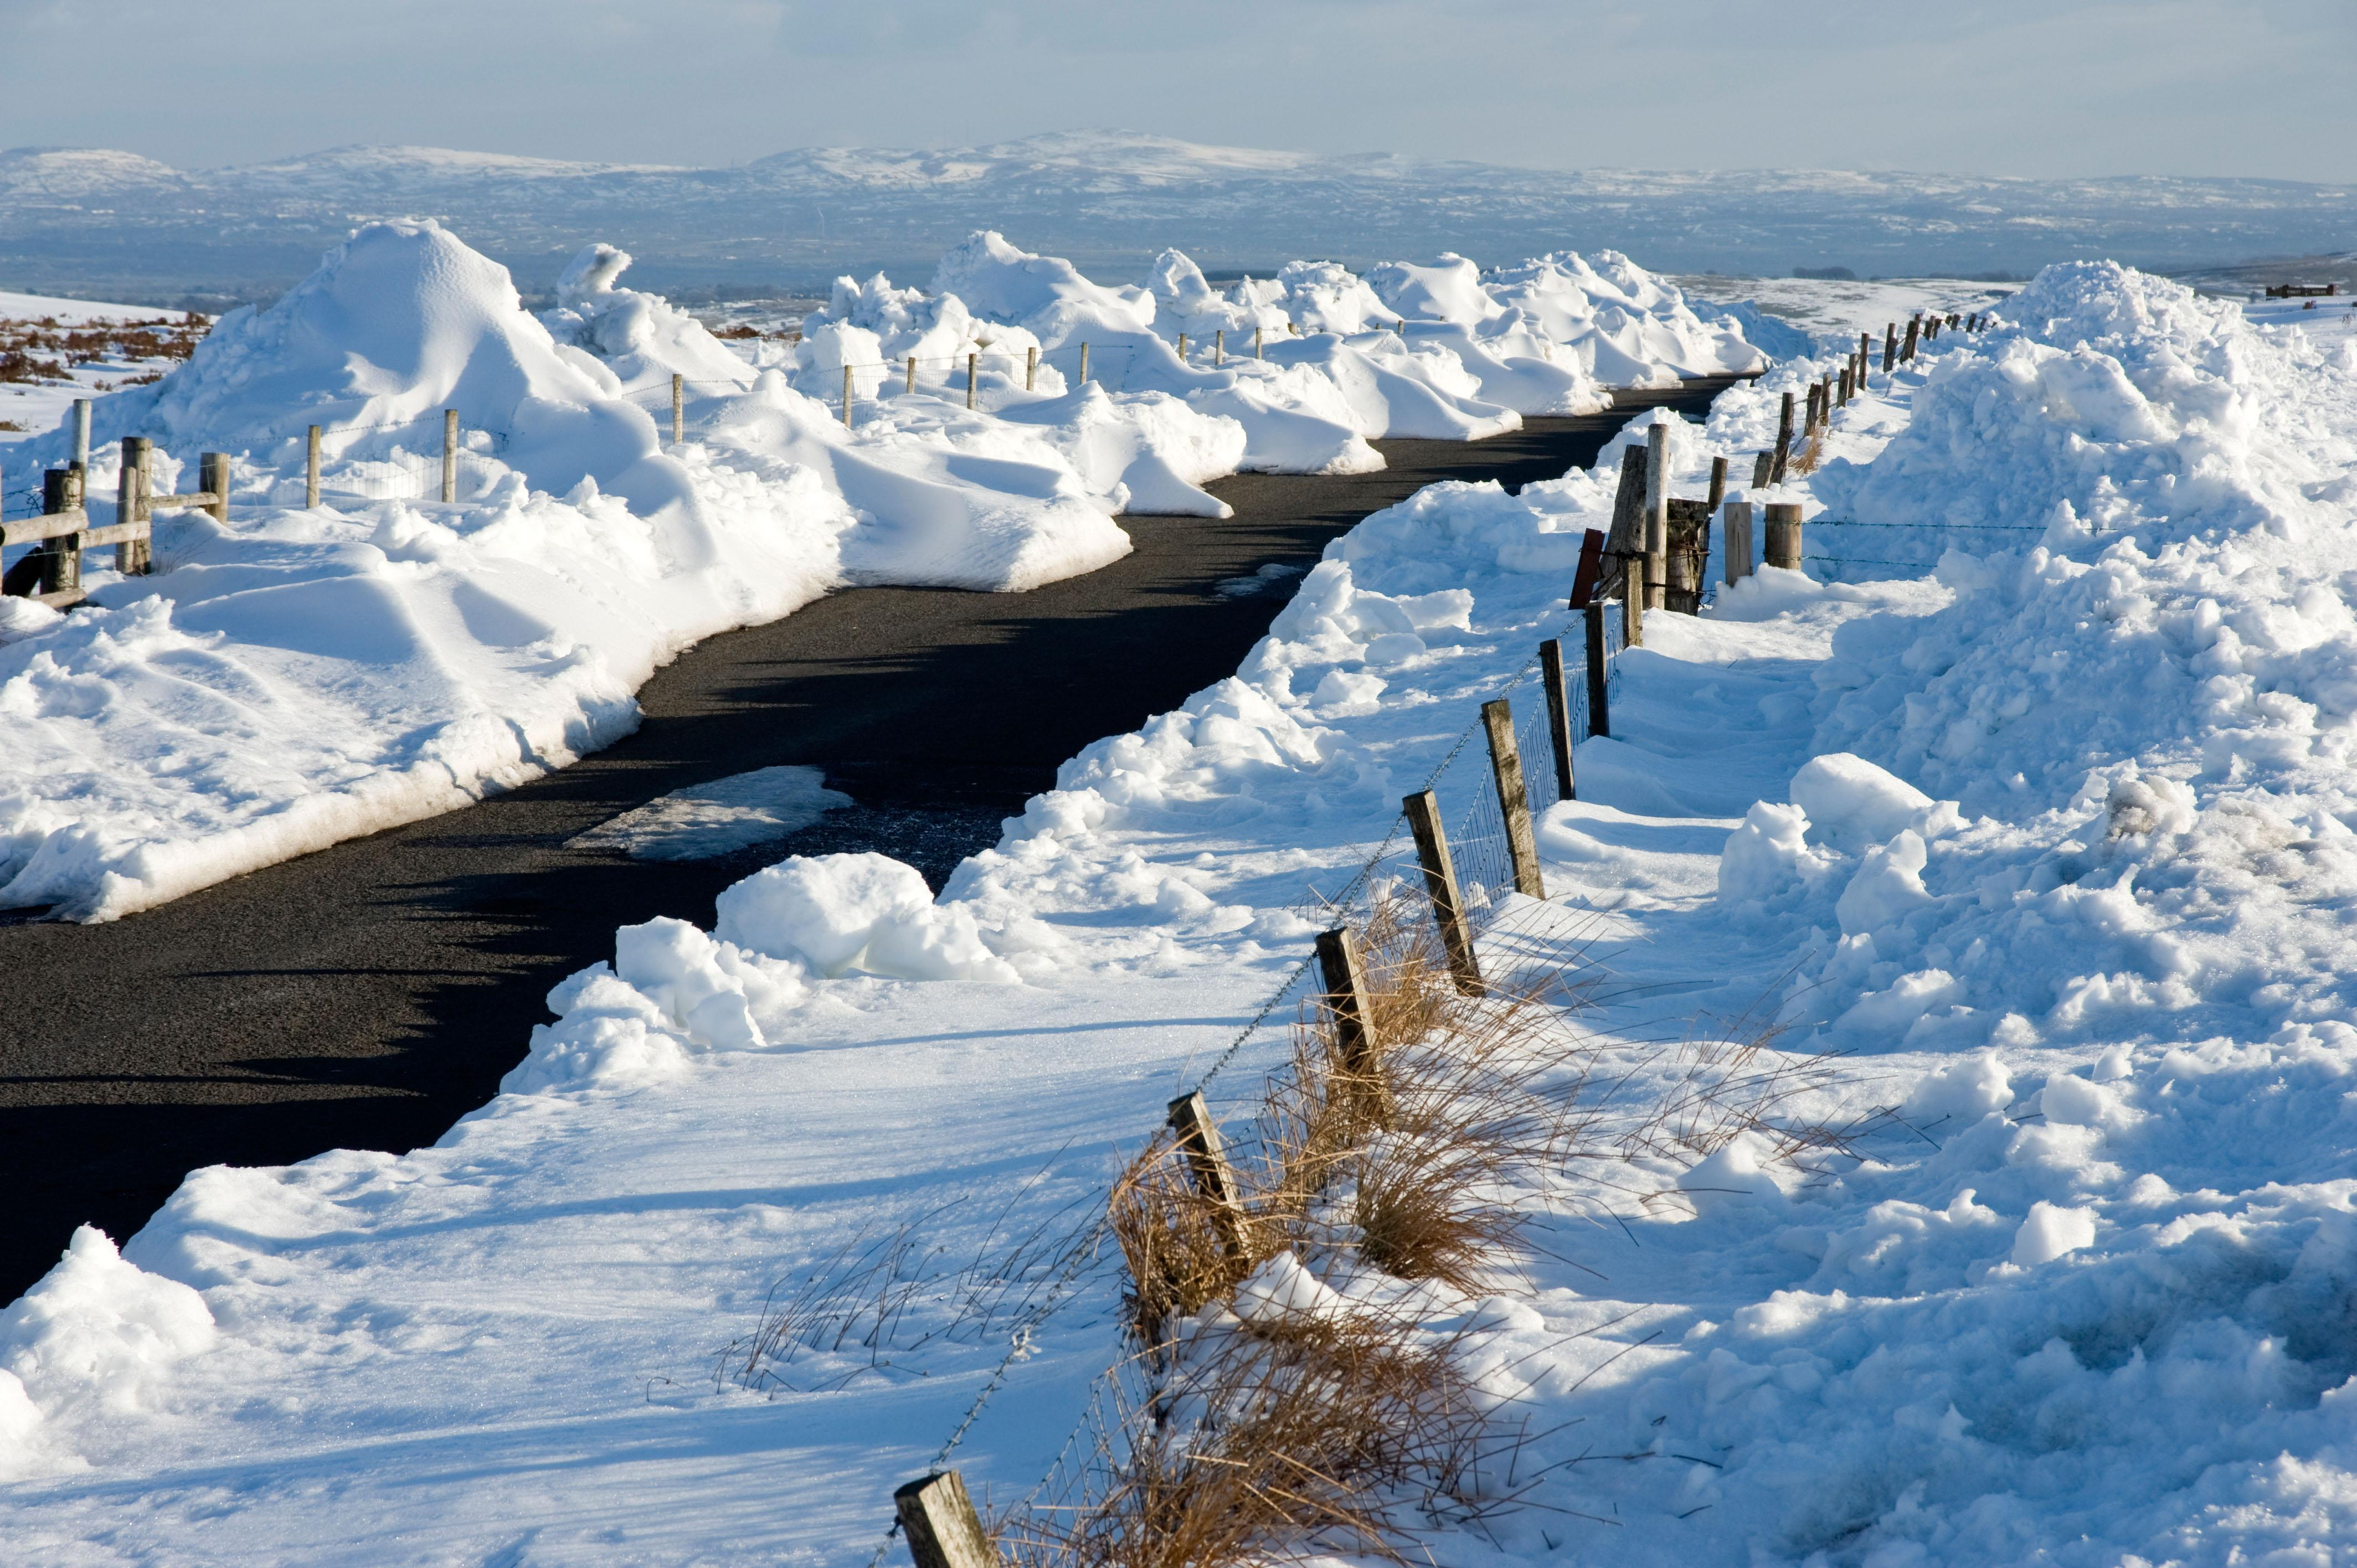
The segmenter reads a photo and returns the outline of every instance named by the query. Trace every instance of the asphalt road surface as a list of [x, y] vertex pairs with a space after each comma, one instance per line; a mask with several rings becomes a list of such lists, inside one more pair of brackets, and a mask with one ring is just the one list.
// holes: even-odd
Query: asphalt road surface
[[[1135, 552], [1099, 572], [1015, 596], [880, 587], [844, 591], [770, 625], [712, 637], [659, 671], [639, 694], [645, 719], [637, 734], [562, 772], [459, 811], [333, 846], [104, 926], [20, 919], [0, 926], [0, 1189], [13, 1194], [0, 1238], [0, 1303], [16, 1297], [54, 1262], [77, 1223], [94, 1222], [120, 1241], [137, 1230], [193, 1167], [287, 1163], [340, 1145], [399, 1151], [428, 1144], [496, 1091], [560, 978], [610, 953], [616, 928], [666, 914], [709, 926], [719, 890], [787, 854], [877, 848], [917, 865], [935, 886], [1088, 743], [1129, 729], [1235, 670], [1290, 590], [1238, 595], [1232, 584], [1271, 563], [1305, 567], [1356, 521], [1440, 479], [1499, 479], [1511, 490], [1589, 462], [1634, 408], [1661, 402], [1698, 415], [1725, 379], [1661, 394], [1625, 394], [1609, 415], [1529, 420], [1523, 431], [1483, 442], [1383, 441], [1384, 472], [1338, 477], [1241, 475], [1209, 487], [1236, 509], [1232, 520], [1124, 518]], [[815, 765], [859, 804], [788, 838], [722, 859], [654, 864], [565, 845], [580, 832], [665, 792], [780, 763]]]

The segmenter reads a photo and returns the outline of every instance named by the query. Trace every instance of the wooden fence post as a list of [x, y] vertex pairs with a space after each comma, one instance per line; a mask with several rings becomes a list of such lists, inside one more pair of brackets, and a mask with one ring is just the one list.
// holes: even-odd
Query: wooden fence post
[[1871, 356], [1871, 341], [1870, 333], [1861, 330], [1856, 361], [1857, 368], [1857, 387], [1861, 395], [1867, 389]]
[[1725, 562], [1724, 573], [1726, 584], [1732, 587], [1741, 577], [1752, 575], [1755, 559], [1754, 553], [1752, 504], [1748, 501], [1727, 502], [1723, 510]]
[[1802, 507], [1797, 503], [1771, 503], [1767, 504], [1765, 517], [1766, 562], [1769, 565], [1796, 571], [1802, 568], [1803, 535]]
[[1910, 318], [1900, 351], [1900, 362], [1904, 363], [1911, 362], [1915, 354], [1921, 323], [1920, 317]]
[[[138, 436], [125, 436], [121, 441], [117, 516], [118, 524], [144, 525], [149, 521], [149, 439]], [[116, 546], [117, 570], [125, 576], [147, 574], [152, 559], [150, 540], [143, 533], [142, 537], [123, 539]]]
[[1039, 349], [1036, 344], [1027, 347], [1026, 377], [1026, 392], [1036, 392], [1037, 374]]
[[1839, 372], [1837, 397], [1837, 406], [1846, 406], [1852, 398], [1854, 388], [1854, 367], [1846, 362]]
[[1773, 452], [1769, 480], [1770, 484], [1781, 484], [1785, 480], [1792, 439], [1795, 407], [1794, 395], [1789, 391], [1781, 395], [1779, 431]]
[[1254, 357], [1257, 361], [1263, 359], [1263, 328], [1256, 324], [1254, 329]]
[[1214, 361], [1215, 368], [1224, 366], [1224, 329], [1215, 329], [1215, 340]]
[[[42, 563], [35, 592], [44, 595], [77, 593], [81, 590], [82, 554], [81, 532], [54, 536], [37, 548]], [[43, 485], [43, 514], [50, 517], [81, 509], [85, 467], [47, 469]]]
[[1648, 428], [1645, 470], [1645, 608], [1650, 609], [1666, 607], [1668, 532], [1669, 473], [1668, 426], [1657, 424]]
[[74, 399], [71, 407], [71, 420], [73, 443], [72, 462], [88, 472], [91, 451], [91, 403], [90, 398]]
[[1749, 489], [1757, 489], [1766, 488], [1770, 481], [1772, 454], [1767, 450], [1756, 454]]
[[675, 372], [671, 377], [671, 417], [672, 441], [674, 446], [683, 445], [684, 438], [684, 378], [683, 373]]
[[456, 499], [458, 435], [458, 410], [447, 408], [444, 412], [444, 429], [440, 499], [445, 503], [454, 503]]
[[917, 358], [912, 354], [906, 357], [904, 390], [909, 394], [912, 394], [916, 392], [917, 371]]
[[1445, 833], [1437, 796], [1429, 789], [1406, 797], [1402, 806], [1410, 824], [1429, 898], [1456, 989], [1465, 995], [1480, 994], [1481, 985], [1477, 955]]
[[1322, 1003], [1334, 1028], [1337, 1057], [1346, 1075], [1354, 1082], [1356, 1098], [1376, 1126], [1387, 1126], [1390, 1119], [1389, 1097], [1380, 1075], [1379, 1042], [1374, 1037], [1362, 969], [1354, 936], [1346, 926], [1321, 932], [1315, 941], [1324, 990]]
[[1882, 370], [1888, 375], [1893, 371], [1896, 360], [1898, 339], [1896, 323], [1887, 324], [1882, 358]]
[[1188, 352], [1187, 335], [1182, 331], [1177, 334], [1177, 354], [1183, 365], [1186, 360]]
[[1001, 1568], [1000, 1561], [985, 1530], [958, 1471], [951, 1470], [931, 1474], [899, 1487], [894, 1494], [895, 1509], [916, 1568]]
[[1501, 697], [1484, 703], [1480, 713], [1486, 730], [1501, 811], [1504, 822], [1516, 890], [1536, 899], [1545, 897], [1528, 807], [1527, 794], [1508, 700]]
[[1728, 460], [1724, 455], [1713, 456], [1706, 505], [1709, 511], [1716, 512], [1724, 499], [1728, 472]]
[[199, 491], [210, 494], [214, 498], [207, 509], [218, 522], [226, 523], [229, 518], [230, 462], [227, 453], [200, 453], [199, 461]]
[[976, 392], [978, 371], [978, 353], [970, 352], [967, 358], [966, 395], [965, 405], [969, 411], [976, 408]]
[[1078, 379], [1080, 385], [1086, 385], [1089, 380], [1089, 345], [1085, 340], [1079, 344]]
[[1544, 640], [1539, 649], [1542, 683], [1549, 714], [1549, 740], [1554, 756], [1555, 780], [1560, 800], [1577, 799], [1573, 763], [1573, 745], [1567, 688], [1561, 639]]
[[1641, 642], [1641, 619], [1645, 596], [1642, 569], [1645, 526], [1643, 511], [1643, 473], [1633, 448], [1623, 448], [1612, 520], [1603, 549], [1609, 562], [1618, 562], [1620, 575], [1617, 590], [1628, 608], [1629, 639], [1632, 642]]
[[1591, 600], [1585, 612], [1586, 673], [1588, 701], [1588, 732], [1591, 736], [1609, 736], [1609, 663], [1607, 640], [1606, 607], [1602, 601]]
[[853, 408], [855, 385], [853, 367], [847, 364], [843, 366], [842, 422], [847, 430], [853, 427]]
[[322, 428], [315, 424], [307, 427], [307, 436], [306, 479], [306, 509], [317, 509], [320, 503], [320, 469]]
[[1192, 1091], [1168, 1103], [1168, 1122], [1176, 1136], [1176, 1144], [1187, 1162], [1199, 1194], [1212, 1209], [1214, 1227], [1220, 1231], [1222, 1246], [1231, 1257], [1245, 1256], [1244, 1216], [1237, 1187], [1216, 1125], [1200, 1091]]

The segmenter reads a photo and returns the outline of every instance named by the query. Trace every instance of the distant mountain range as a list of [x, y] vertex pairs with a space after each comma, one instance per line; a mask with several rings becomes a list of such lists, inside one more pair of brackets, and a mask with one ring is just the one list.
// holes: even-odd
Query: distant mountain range
[[305, 273], [357, 222], [389, 216], [432, 216], [511, 267], [526, 291], [544, 290], [581, 243], [606, 239], [641, 257], [633, 281], [685, 294], [814, 289], [840, 273], [885, 270], [920, 284], [942, 251], [978, 226], [1124, 279], [1157, 249], [1175, 243], [1211, 270], [1265, 269], [1294, 257], [1415, 259], [1450, 249], [1495, 263], [1555, 249], [1620, 249], [1657, 270], [1781, 275], [1795, 267], [1847, 267], [1862, 276], [2025, 274], [2050, 259], [2100, 254], [2173, 272], [2357, 247], [2357, 186], [2154, 177], [2037, 180], [1844, 171], [1551, 171], [1376, 155], [1340, 156], [1212, 146], [1122, 133], [1071, 133], [963, 150], [802, 149], [726, 168], [580, 163], [416, 147], [350, 147], [249, 166], [188, 172], [123, 151], [38, 149], [0, 152], [0, 286], [159, 303], [270, 294]]

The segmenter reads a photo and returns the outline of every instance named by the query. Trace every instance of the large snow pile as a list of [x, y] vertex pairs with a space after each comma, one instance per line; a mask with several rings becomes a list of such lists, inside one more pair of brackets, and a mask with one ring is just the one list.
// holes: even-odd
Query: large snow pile
[[[824, 407], [769, 376], [716, 407], [714, 439], [671, 451], [608, 360], [640, 382], [708, 367], [718, 343], [662, 306], [612, 286], [619, 256], [592, 252], [567, 277], [576, 341], [562, 344], [522, 306], [506, 272], [429, 223], [366, 227], [275, 306], [227, 316], [180, 371], [95, 403], [91, 510], [109, 521], [119, 435], [150, 435], [159, 488], [186, 487], [200, 448], [233, 454], [231, 522], [181, 511], [157, 520], [155, 575], [125, 581], [91, 562], [91, 606], [65, 618], [18, 598], [0, 603], [0, 703], [11, 742], [0, 755], [0, 906], [52, 904], [78, 918], [114, 916], [325, 843], [453, 807], [607, 743], [635, 725], [634, 688], [683, 647], [718, 629], [773, 618], [847, 580], [1017, 589], [1101, 565], [1129, 549], [1105, 502], [1049, 444], [1027, 437], [1009, 461], [963, 470], [952, 452], [857, 440]], [[466, 435], [457, 502], [357, 499], [390, 478], [438, 482], [442, 408], [457, 407]], [[322, 424], [324, 506], [302, 509], [304, 429]], [[5, 459], [10, 472], [65, 459], [64, 435], [22, 441]]]

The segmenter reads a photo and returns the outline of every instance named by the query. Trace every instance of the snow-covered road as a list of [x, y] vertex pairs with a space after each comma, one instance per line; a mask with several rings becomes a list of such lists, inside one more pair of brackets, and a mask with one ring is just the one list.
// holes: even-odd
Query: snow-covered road
[[[1955, 336], [1845, 414], [1792, 498], [1838, 585], [1768, 570], [1620, 659], [1613, 736], [1579, 746], [1580, 799], [1549, 808], [1539, 830], [1552, 900], [1494, 929], [1580, 935], [1601, 975], [1577, 1023], [1635, 1100], [1672, 1090], [1679, 1051], [1776, 1024], [1764, 1062], [1836, 1069], [1760, 1124], [1699, 1124], [1528, 1193], [1549, 1247], [1483, 1299], [1426, 1283], [1414, 1298], [1534, 1414], [1534, 1507], [1432, 1542], [1437, 1561], [1833, 1565], [2334, 1563], [2357, 1528], [2357, 1231], [2349, 1172], [2357, 800], [2348, 788], [2357, 631], [2341, 587], [2357, 570], [2357, 349], [2105, 264], [2049, 269], [1985, 336]], [[996, 1507], [1017, 1505], [1046, 1472], [1119, 1346], [1117, 1268], [1018, 1243], [1080, 1233], [1111, 1172], [1308, 951], [1307, 897], [1344, 885], [1473, 717], [1555, 634], [1581, 533], [1609, 515], [1619, 446], [1599, 466], [1524, 491], [1435, 486], [1338, 539], [1234, 678], [1078, 757], [938, 898], [879, 857], [787, 860], [730, 890], [711, 929], [662, 919], [619, 932], [614, 959], [567, 982], [504, 1094], [429, 1151], [199, 1174], [121, 1256], [94, 1236], [0, 1321], [10, 1462], [0, 1529], [40, 1561], [866, 1563], [883, 1545], [889, 1487], [931, 1463], [987, 1389], [954, 1460]], [[745, 1347], [769, 1305], [850, 1271], [852, 1299], [903, 1280], [907, 1306], [877, 1333], [794, 1335], [765, 1358]], [[1679, 489], [1772, 432], [1776, 394], [1823, 369], [1795, 362], [1670, 437]], [[1247, 1035], [1214, 1099], [1232, 1117], [1284, 1041]], [[1377, 1288], [1364, 1268], [1312, 1259], [1344, 1293]]]

